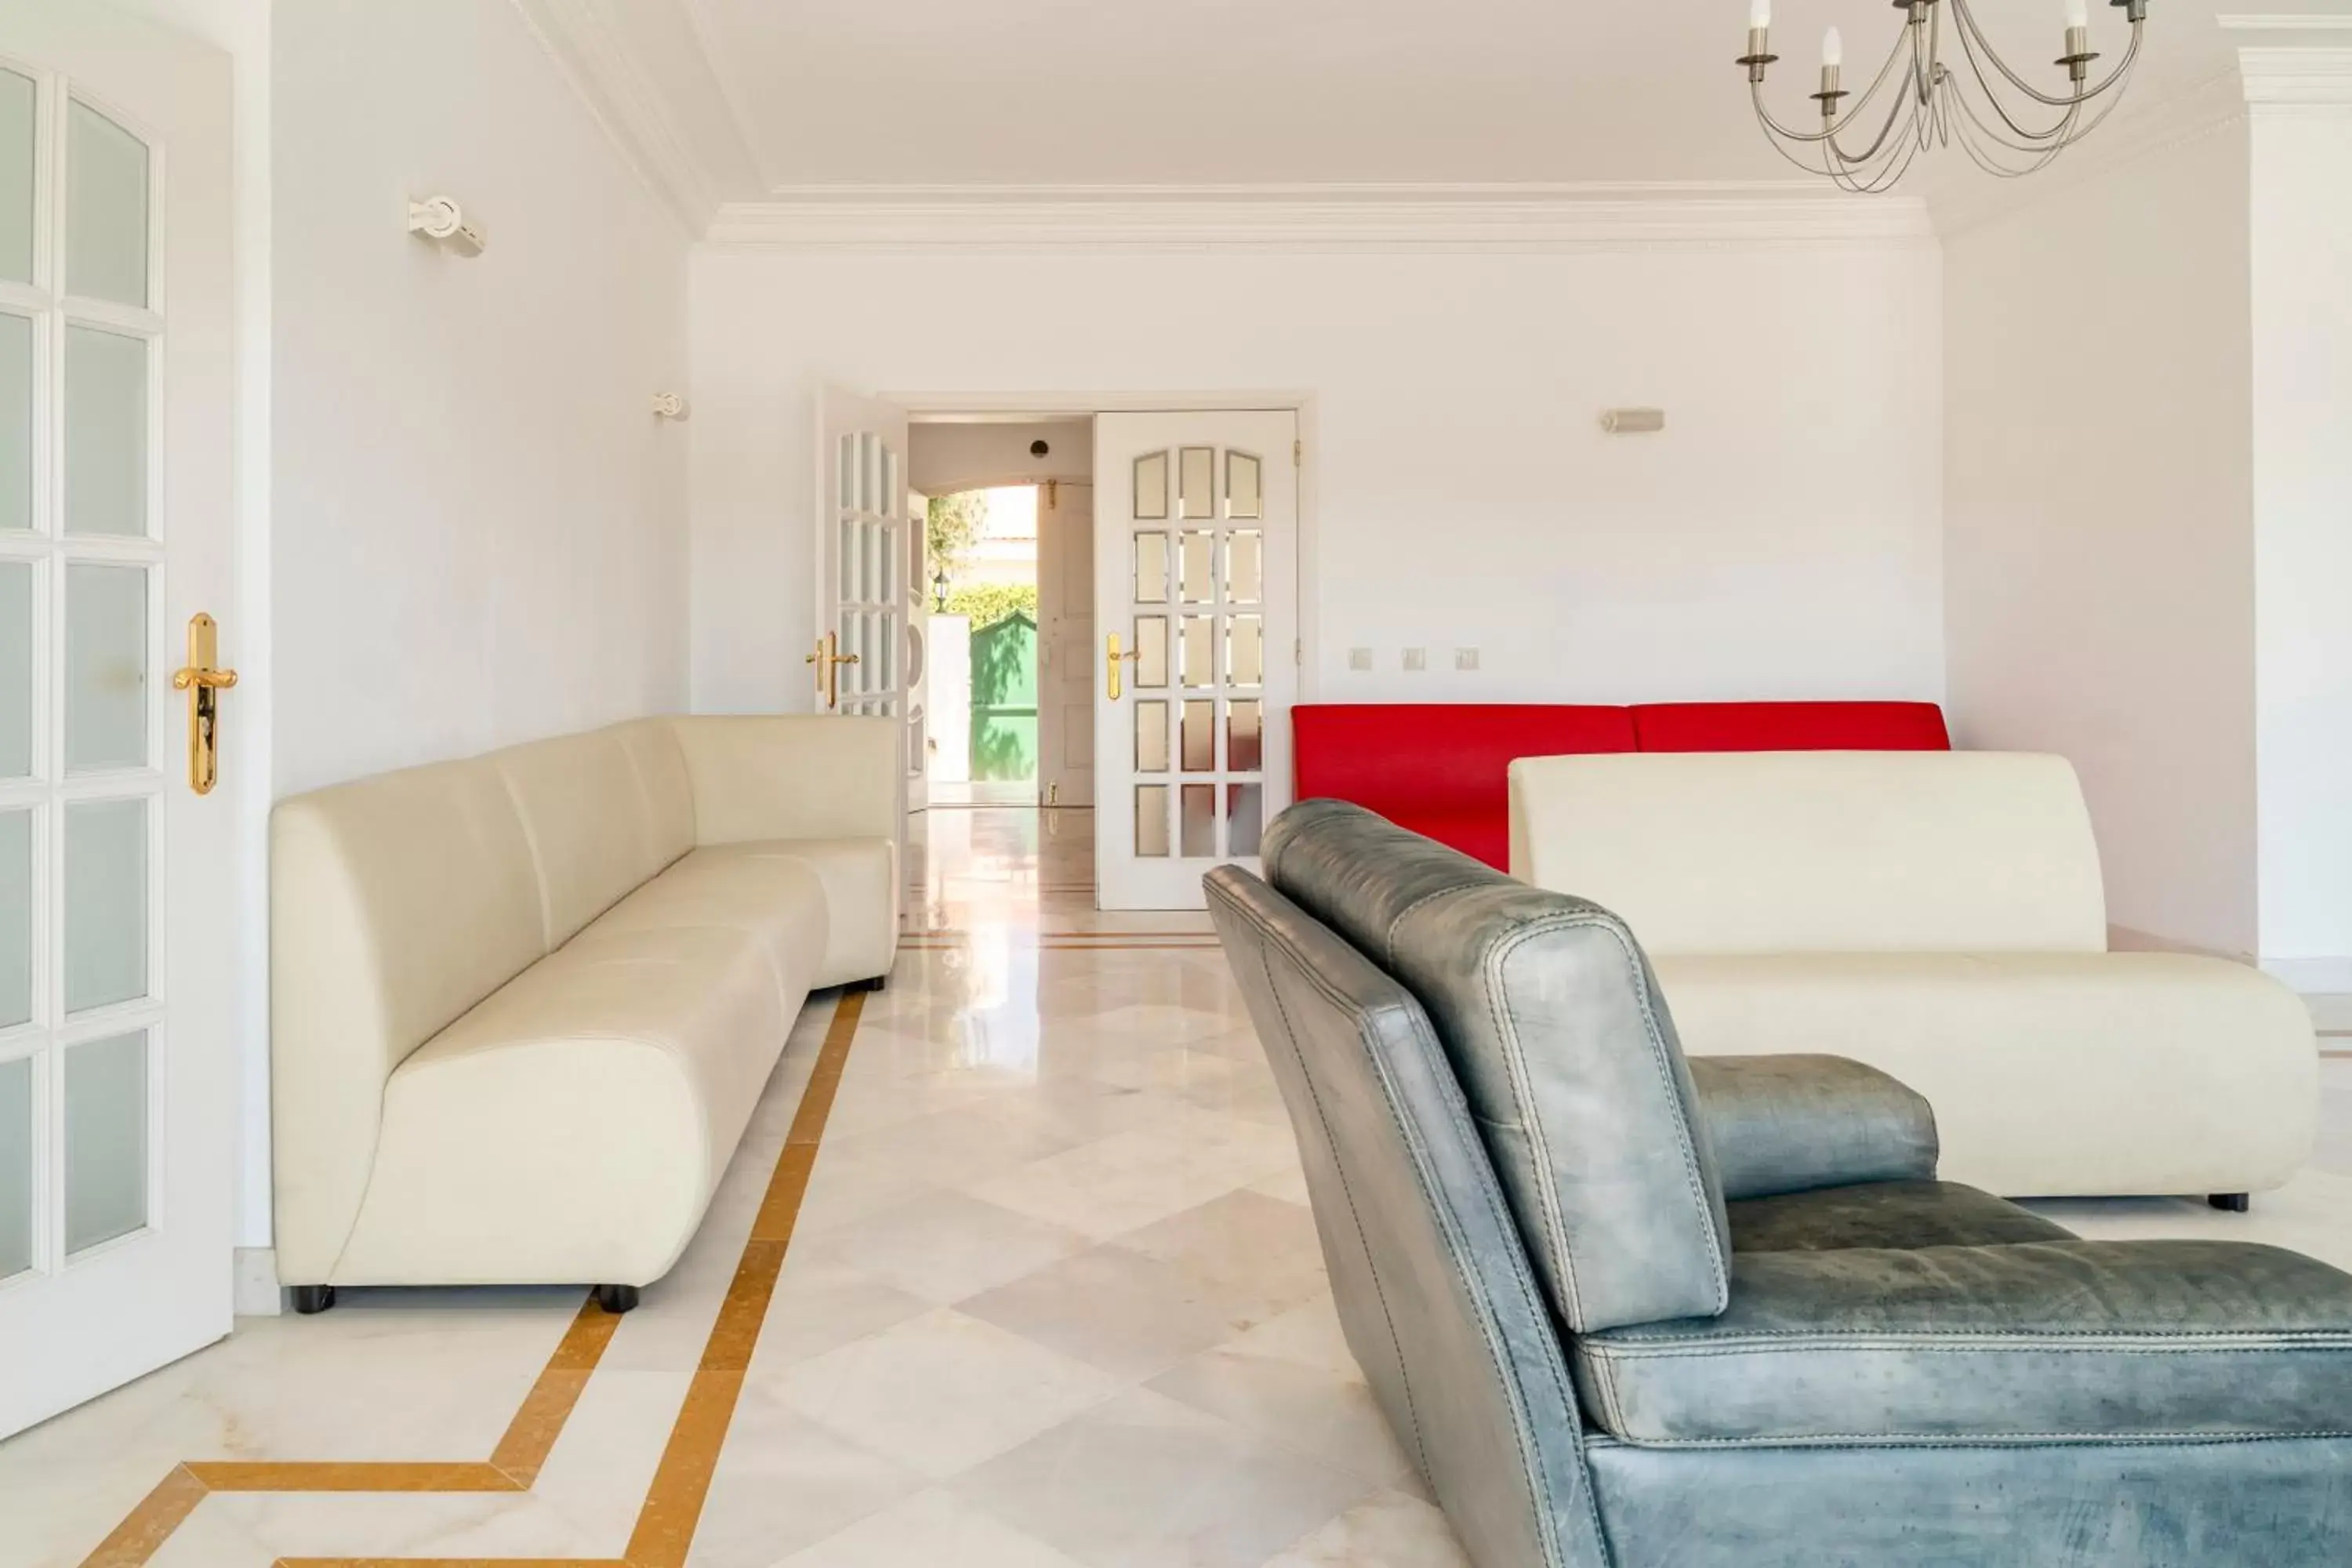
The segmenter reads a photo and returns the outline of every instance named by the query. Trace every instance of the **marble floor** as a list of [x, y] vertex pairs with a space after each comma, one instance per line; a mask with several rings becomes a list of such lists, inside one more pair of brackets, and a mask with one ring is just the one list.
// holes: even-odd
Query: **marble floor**
[[[583, 1308], [579, 1290], [348, 1291], [331, 1314], [244, 1321], [232, 1340], [0, 1446], [0, 1568], [221, 1568], [507, 1562], [625, 1568], [1463, 1568], [1464, 1560], [1375, 1410], [1337, 1331], [1286, 1119], [1202, 917], [1099, 915], [1091, 909], [1089, 814], [983, 808], [929, 812], [911, 861], [905, 952], [886, 993], [811, 1002], [702, 1232], [677, 1269], [619, 1321]], [[2352, 1061], [2330, 1061], [2319, 1165], [2242, 1218], [2170, 1200], [2048, 1205], [2091, 1235], [2224, 1235], [2282, 1242], [2352, 1268]]]

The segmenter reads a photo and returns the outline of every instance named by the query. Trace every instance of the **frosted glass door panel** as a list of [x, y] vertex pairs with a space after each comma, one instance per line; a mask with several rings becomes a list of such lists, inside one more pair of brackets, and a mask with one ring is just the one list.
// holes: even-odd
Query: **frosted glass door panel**
[[0, 1281], [25, 1271], [33, 1265], [33, 1181], [34, 1164], [32, 1061], [21, 1058], [0, 1063]]
[[33, 272], [37, 142], [37, 89], [35, 82], [19, 73], [0, 69], [0, 280], [29, 284]]
[[73, 325], [66, 332], [65, 459], [65, 527], [69, 534], [142, 536], [147, 532], [149, 394], [147, 342], [136, 337]]
[[0, 563], [0, 780], [26, 778], [32, 773], [34, 731], [35, 569], [29, 563]]
[[66, 763], [68, 772], [142, 766], [147, 762], [147, 689], [148, 611], [146, 570], [136, 566], [75, 564], [67, 567], [65, 690]]
[[68, 1256], [141, 1229], [147, 1222], [148, 1041], [142, 1031], [89, 1042], [68, 1048], [64, 1057], [65, 1242]]
[[141, 308], [149, 304], [149, 152], [141, 139], [89, 106], [77, 101], [70, 106], [68, 139], [68, 207], [66, 242], [66, 281], [68, 293]]
[[35, 325], [29, 318], [0, 312], [0, 531], [24, 531], [33, 527], [34, 487], [33, 471], [34, 437]]
[[63, 921], [65, 1007], [69, 1015], [144, 997], [148, 985], [148, 814], [144, 798], [74, 803], [64, 808], [65, 834]]
[[0, 814], [0, 1031], [30, 1023], [34, 1016], [33, 973], [34, 894], [33, 879], [33, 816], [28, 810]]

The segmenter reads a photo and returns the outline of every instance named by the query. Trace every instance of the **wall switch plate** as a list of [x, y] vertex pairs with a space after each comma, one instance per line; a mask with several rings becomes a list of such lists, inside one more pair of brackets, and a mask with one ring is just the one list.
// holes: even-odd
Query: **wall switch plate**
[[1355, 671], [1370, 671], [1374, 667], [1374, 651], [1368, 647], [1354, 647], [1349, 650], [1349, 668]]
[[1404, 650], [1402, 667], [1407, 671], [1423, 671], [1427, 668], [1426, 649], [1419, 647], [1409, 647]]
[[1476, 671], [1480, 667], [1479, 649], [1473, 647], [1463, 647], [1455, 649], [1454, 665], [1458, 671]]

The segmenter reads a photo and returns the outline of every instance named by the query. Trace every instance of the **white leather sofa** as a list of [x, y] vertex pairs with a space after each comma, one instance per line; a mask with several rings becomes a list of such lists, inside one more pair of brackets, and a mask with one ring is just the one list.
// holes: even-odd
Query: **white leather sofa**
[[2209, 1194], [2223, 1207], [2284, 1183], [2310, 1156], [2317, 1111], [2317, 1054], [2308, 1010], [2293, 992], [2253, 968], [2213, 957], [2108, 952], [2101, 868], [2087, 811], [2073, 768], [2060, 757], [1978, 752], [1818, 752], [1561, 757], [1523, 760], [1511, 766], [1512, 870], [1525, 881], [1595, 900], [1625, 919], [1651, 955], [1686, 1051], [1696, 1056], [1820, 1052], [1849, 1057], [1887, 1071], [1927, 1096], [1937, 1117], [1945, 1177], [2012, 1196]]
[[340, 1284], [595, 1284], [616, 1310], [671, 1267], [697, 1228], [807, 994], [818, 987], [879, 981], [893, 963], [898, 926], [898, 730], [888, 721], [840, 718], [652, 719], [345, 784], [279, 803], [272, 828], [272, 1048], [277, 1263], [299, 1310], [318, 1310]]

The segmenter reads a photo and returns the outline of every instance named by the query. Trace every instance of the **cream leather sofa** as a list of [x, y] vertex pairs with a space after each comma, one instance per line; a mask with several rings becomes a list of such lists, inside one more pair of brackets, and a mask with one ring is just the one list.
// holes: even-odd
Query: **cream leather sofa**
[[2211, 957], [2108, 952], [2101, 867], [2078, 780], [2063, 758], [1979, 752], [1564, 756], [1520, 761], [1511, 766], [1512, 870], [1523, 880], [1597, 901], [1625, 919], [1651, 955], [1686, 1051], [1696, 1056], [1819, 1052], [1853, 1058], [1889, 1072], [1927, 1096], [1941, 1131], [1944, 1176], [2008, 1195], [2208, 1194], [2227, 1208], [2285, 1182], [2310, 1156], [2317, 1110], [2316, 1047], [2307, 1009], [2293, 992], [2253, 968]]
[[299, 1310], [320, 1310], [341, 1284], [594, 1283], [616, 1310], [671, 1267], [696, 1229], [807, 994], [817, 987], [880, 981], [895, 955], [898, 918], [898, 728], [880, 719], [719, 717], [649, 720], [357, 781], [279, 803], [272, 833], [272, 1040], [277, 1262]]

